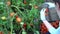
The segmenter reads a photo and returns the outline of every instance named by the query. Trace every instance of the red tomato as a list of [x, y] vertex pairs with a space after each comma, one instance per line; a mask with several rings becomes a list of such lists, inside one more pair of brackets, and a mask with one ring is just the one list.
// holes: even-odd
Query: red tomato
[[25, 23], [22, 25], [25, 27], [28, 25]]
[[4, 34], [1, 30], [0, 33], [0, 34]]
[[18, 18], [18, 16], [15, 17]]
[[45, 12], [47, 13], [48, 12], [48, 8], [47, 7]]
[[26, 0], [24, 0], [24, 4], [27, 4]]

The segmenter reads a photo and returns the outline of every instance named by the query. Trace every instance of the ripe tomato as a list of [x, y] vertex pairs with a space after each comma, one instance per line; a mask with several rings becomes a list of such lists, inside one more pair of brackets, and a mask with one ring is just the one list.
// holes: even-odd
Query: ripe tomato
[[25, 28], [27, 26], [25, 22], [23, 25]]
[[18, 16], [15, 17], [18, 18]]
[[26, 30], [27, 25], [25, 22], [23, 25], [24, 30], [25, 28]]
[[26, 0], [24, 0], [24, 2], [22, 3], [27, 4]]
[[16, 17], [16, 20], [17, 22], [21, 22], [22, 20], [22, 19], [18, 17], [17, 19]]
[[9, 2], [8, 0], [7, 5], [10, 6], [11, 4], [10, 0]]
[[10, 13], [11, 18], [15, 13], [13, 11], [12, 13]]
[[39, 7], [36, 5], [33, 7], [37, 9]]
[[48, 12], [48, 8], [47, 7], [45, 12], [47, 13]]
[[60, 20], [56, 20], [56, 23], [60, 22], [58, 21]]
[[4, 34], [1, 30], [0, 33], [0, 34]]

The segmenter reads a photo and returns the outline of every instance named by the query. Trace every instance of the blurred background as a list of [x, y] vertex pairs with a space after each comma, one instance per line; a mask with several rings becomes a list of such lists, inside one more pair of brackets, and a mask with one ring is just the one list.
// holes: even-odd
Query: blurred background
[[40, 19], [40, 12], [42, 8], [46, 8], [46, 14], [47, 12], [46, 17], [46, 18], [49, 22], [49, 24], [50, 22], [53, 27], [58, 28], [58, 23], [59, 25], [58, 21], [59, 23], [59, 19], [55, 9], [55, 7], [49, 8], [49, 6], [44, 3], [47, 2], [54, 2], [51, 0], [0, 0], [0, 34], [50, 34], [47, 29], [46, 27]]

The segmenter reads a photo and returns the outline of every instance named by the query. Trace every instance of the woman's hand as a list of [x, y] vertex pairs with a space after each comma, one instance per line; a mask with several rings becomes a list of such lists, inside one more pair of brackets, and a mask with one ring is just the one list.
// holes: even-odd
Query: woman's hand
[[40, 17], [43, 22], [47, 28], [50, 33], [54, 32], [56, 29], [46, 20], [45, 15], [46, 8], [43, 8], [40, 13]]

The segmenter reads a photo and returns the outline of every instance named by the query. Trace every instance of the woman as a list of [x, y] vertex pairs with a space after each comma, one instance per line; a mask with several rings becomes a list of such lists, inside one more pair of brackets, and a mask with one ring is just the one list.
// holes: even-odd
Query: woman
[[[59, 26], [56, 30], [46, 19], [45, 16], [45, 12], [46, 8], [43, 8], [40, 13], [40, 15], [41, 19], [47, 28], [50, 33], [53, 34], [60, 34], [60, 28]], [[55, 2], [57, 13], [60, 19], [60, 0], [52, 0]]]

